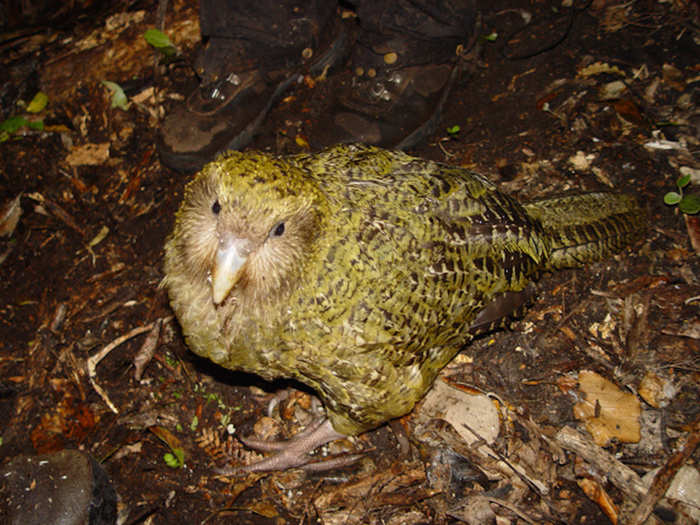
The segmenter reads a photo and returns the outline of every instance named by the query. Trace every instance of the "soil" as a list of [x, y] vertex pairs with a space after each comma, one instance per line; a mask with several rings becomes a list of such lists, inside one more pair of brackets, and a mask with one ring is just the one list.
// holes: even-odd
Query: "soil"
[[[120, 523], [578, 523], [604, 523], [627, 517], [644, 501], [602, 468], [596, 458], [609, 457], [639, 477], [660, 466], [671, 477], [679, 463], [697, 470], [698, 454], [691, 449], [699, 427], [700, 277], [698, 227], [663, 198], [683, 173], [692, 175], [685, 194], [700, 186], [698, 152], [700, 65], [697, 3], [676, 0], [663, 3], [596, 0], [583, 6], [523, 0], [483, 2], [480, 53], [472, 58], [446, 105], [438, 131], [409, 153], [475, 169], [521, 200], [572, 190], [608, 189], [634, 194], [645, 204], [649, 226], [644, 239], [612, 259], [543, 277], [530, 309], [510, 326], [472, 342], [445, 371], [443, 380], [469, 393], [488, 393], [499, 408], [500, 422], [490, 456], [480, 454], [483, 443], [467, 445], [447, 417], [432, 414], [433, 426], [421, 424], [420, 407], [398, 423], [328, 447], [328, 453], [364, 452], [359, 463], [323, 473], [284, 472], [235, 478], [216, 475], [218, 465], [247, 462], [254, 456], [235, 437], [254, 433], [289, 437], [319, 410], [303, 385], [275, 384], [223, 370], [189, 353], [162, 289], [162, 248], [189, 177], [161, 166], [155, 144], [159, 123], [195, 78], [190, 67], [199, 41], [197, 9], [180, 0], [169, 2], [163, 26], [180, 53], [167, 65], [141, 36], [157, 24], [157, 1], [113, 2], [75, 2], [55, 16], [44, 15], [54, 4], [36, 1], [6, 8], [0, 51], [3, 68], [0, 122], [17, 115], [43, 123], [43, 130], [26, 126], [0, 137], [0, 232], [16, 202], [22, 207], [18, 222], [0, 242], [0, 466], [16, 456], [76, 448], [89, 452], [106, 469], [119, 496]], [[324, 79], [308, 79], [274, 108], [250, 148], [288, 154], [304, 151], [306, 138], [323, 115]], [[582, 382], [593, 371], [637, 409], [617, 408], [610, 416], [614, 428], [630, 417], [640, 432], [635, 439], [612, 434], [597, 444], [593, 425], [574, 408], [583, 399], [592, 399]], [[646, 495], [649, 508], [677, 523], [692, 523], [687, 509], [651, 490]], [[593, 458], [563, 445], [561, 430], [574, 427], [595, 450]], [[114, 108], [102, 79], [120, 84], [131, 102], [127, 110]], [[48, 95], [48, 106], [36, 114], [25, 107], [39, 90]], [[114, 343], [90, 378], [88, 359]], [[135, 357], [147, 353], [141, 379], [135, 378]]]

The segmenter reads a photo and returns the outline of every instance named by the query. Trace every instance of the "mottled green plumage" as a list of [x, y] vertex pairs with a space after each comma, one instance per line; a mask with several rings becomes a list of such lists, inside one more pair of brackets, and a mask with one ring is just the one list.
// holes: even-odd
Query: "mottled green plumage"
[[[344, 434], [356, 434], [407, 413], [426, 392], [440, 370], [472, 336], [478, 326], [508, 313], [499, 301], [520, 292], [544, 270], [570, 266], [602, 258], [632, 240], [642, 229], [643, 215], [633, 198], [604, 192], [540, 200], [521, 205], [480, 176], [462, 169], [371, 147], [338, 146], [316, 155], [274, 157], [258, 153], [231, 153], [210, 164], [188, 185], [173, 233], [166, 246], [164, 283], [191, 350], [225, 367], [255, 373], [267, 379], [292, 377], [314, 388], [322, 399], [334, 428]], [[217, 305], [212, 299], [212, 267], [224, 241], [245, 244], [245, 261], [224, 301]]]

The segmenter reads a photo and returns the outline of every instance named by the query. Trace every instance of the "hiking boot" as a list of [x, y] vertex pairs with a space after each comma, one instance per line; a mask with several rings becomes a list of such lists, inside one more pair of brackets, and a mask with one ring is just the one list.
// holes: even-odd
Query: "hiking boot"
[[[195, 171], [222, 151], [242, 148], [252, 140], [273, 105], [306, 73], [318, 75], [341, 61], [347, 50], [347, 35], [333, 8], [322, 7], [328, 3], [321, 0], [303, 8], [291, 6], [291, 2], [272, 2], [261, 0], [256, 5], [229, 7], [217, 12], [217, 0], [211, 0], [208, 7], [202, 2], [202, 30], [209, 34], [195, 65], [201, 84], [189, 95], [184, 103], [174, 108], [162, 123], [157, 144], [162, 163], [181, 172]], [[230, 28], [225, 22], [226, 17], [236, 20]], [[217, 19], [216, 13], [225, 13]]]
[[464, 67], [466, 51], [474, 40], [476, 12], [470, 3], [457, 0], [442, 0], [436, 15], [432, 3], [418, 1], [408, 6], [401, 3], [392, 4], [378, 12], [371, 10], [378, 4], [362, 3], [358, 11], [362, 28], [350, 60], [350, 70], [332, 78], [330, 92], [334, 94], [328, 110], [323, 112], [329, 117], [313, 127], [309, 140], [311, 147], [318, 149], [338, 143], [361, 142], [388, 148], [401, 149], [412, 147], [437, 130], [445, 102]]

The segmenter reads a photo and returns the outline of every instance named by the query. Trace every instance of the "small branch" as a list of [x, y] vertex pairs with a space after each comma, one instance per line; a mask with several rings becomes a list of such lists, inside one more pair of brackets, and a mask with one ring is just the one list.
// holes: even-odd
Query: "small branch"
[[[623, 495], [625, 499], [637, 505], [644, 500], [647, 494], [647, 489], [638, 475], [630, 468], [618, 461], [613, 455], [596, 445], [579, 432], [571, 427], [564, 427], [556, 434], [555, 439], [563, 448], [576, 454], [605, 474], [607, 477]], [[661, 523], [654, 515], [648, 515], [650, 525]]]
[[601, 472], [605, 472], [609, 480], [628, 498], [638, 502], [646, 494], [647, 490], [638, 475], [630, 468], [620, 462], [612, 455], [589, 440], [581, 433], [571, 427], [565, 426], [555, 435], [555, 441], [563, 448], [575, 453], [589, 463], [597, 467]]
[[120, 412], [111, 401], [104, 390], [95, 382], [97, 364], [109, 354], [114, 349], [130, 339], [141, 334], [152, 330], [156, 323], [155, 322], [144, 326], [135, 328], [129, 332], [115, 339], [96, 354], [87, 359], [86, 367], [90, 381], [93, 387], [107, 405], [116, 415]]
[[45, 207], [45, 209], [67, 225], [69, 227], [85, 238], [86, 232], [71, 215], [66, 210], [56, 203], [37, 192], [26, 195]]
[[515, 514], [520, 518], [530, 524], [534, 525], [537, 523], [528, 517], [524, 512], [520, 510], [514, 505], [502, 499], [488, 496], [485, 498], [490, 502], [503, 507], [509, 510]]
[[700, 421], [696, 421], [692, 431], [688, 436], [685, 445], [678, 451], [669, 458], [656, 474], [652, 483], [648, 491], [628, 521], [629, 525], [642, 525], [647, 519], [653, 510], [658, 501], [663, 497], [680, 468], [686, 463], [700, 443]]

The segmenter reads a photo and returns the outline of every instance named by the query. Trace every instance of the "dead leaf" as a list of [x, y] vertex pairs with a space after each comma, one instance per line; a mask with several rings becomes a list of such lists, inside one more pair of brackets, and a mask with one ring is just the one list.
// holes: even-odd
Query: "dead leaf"
[[683, 74], [677, 67], [672, 64], [667, 63], [662, 65], [662, 73], [663, 81], [675, 89], [679, 91], [683, 91], [685, 84]]
[[[682, 502], [686, 511], [695, 521], [700, 523], [700, 473], [697, 468], [689, 465], [683, 465], [673, 479], [665, 495], [669, 498]], [[645, 474], [642, 480], [647, 487], [651, 486], [656, 475], [660, 469], [656, 468]]]
[[619, 76], [626, 77], [625, 73], [617, 66], [612, 66], [607, 63], [600, 62], [596, 62], [583, 68], [578, 72], [578, 76], [585, 78], [596, 75], [601, 74], [615, 74]]
[[101, 165], [109, 159], [110, 153], [110, 142], [104, 142], [106, 143], [92, 144], [92, 143], [74, 147], [65, 159], [68, 164], [74, 167], [87, 165], [92, 166]]
[[57, 406], [52, 411], [47, 411], [42, 415], [40, 423], [31, 431], [30, 436], [33, 444], [37, 452], [42, 453], [50, 452], [64, 448], [65, 441], [82, 442], [86, 436], [95, 431], [96, 426], [99, 422], [99, 415], [93, 412], [93, 407], [83, 402], [71, 392], [72, 386], [66, 381], [53, 381], [52, 386], [58, 393], [64, 396]]
[[618, 524], [618, 510], [608, 493], [605, 490], [596, 480], [585, 479], [578, 480], [577, 483], [590, 499], [595, 502], [614, 524]]
[[574, 391], [577, 387], [577, 383], [573, 377], [567, 376], [562, 376], [556, 379], [556, 383], [562, 392], [567, 393]]
[[684, 219], [686, 224], [686, 228], [693, 248], [697, 254], [700, 254], [700, 217], [697, 215], [690, 215], [684, 214]]
[[391, 468], [387, 469], [341, 484], [334, 488], [323, 493], [313, 500], [315, 508], [319, 510], [323, 523], [352, 524], [366, 523], [363, 519], [364, 511], [371, 506], [394, 504], [398, 501], [405, 505], [423, 499], [429, 495], [420, 485], [425, 482], [426, 478], [425, 470], [422, 464], [417, 463], [406, 466], [395, 465]]
[[20, 201], [22, 194], [20, 193], [15, 198], [4, 204], [0, 210], [0, 237], [8, 237], [12, 235], [17, 225], [22, 212]]
[[586, 154], [580, 150], [574, 155], [569, 157], [568, 161], [576, 170], [581, 171], [586, 171], [590, 169], [592, 162], [596, 159], [597, 155], [595, 154]]
[[480, 495], [475, 495], [468, 498], [464, 506], [447, 511], [449, 515], [469, 525], [473, 525], [487, 523], [497, 523], [497, 517], [492, 508], [487, 497]]
[[443, 381], [436, 381], [419, 408], [419, 414], [423, 417], [443, 419], [455, 429], [466, 443], [471, 444], [479, 440], [468, 428], [472, 429], [489, 444], [493, 444], [498, 436], [500, 429], [500, 420], [498, 410], [491, 398], [483, 394], [474, 395], [450, 386]]
[[135, 369], [134, 376], [137, 381], [140, 381], [144, 370], [147, 365], [151, 360], [157, 348], [163, 319], [159, 318], [153, 323], [153, 327], [146, 337], [141, 347], [133, 359]]
[[619, 80], [607, 83], [600, 87], [598, 91], [598, 98], [603, 101], [614, 100], [620, 99], [622, 95], [626, 92], [627, 88], [624, 82]]
[[[700, 339], [700, 320], [694, 320], [688, 319], [682, 322], [680, 327], [674, 335], [696, 339]], [[664, 329], [663, 333], [671, 333]]]
[[166, 444], [174, 454], [178, 455], [184, 464], [184, 462], [186, 455], [185, 450], [180, 439], [176, 436], [168, 429], [159, 425], [153, 425], [147, 429], [149, 430]]
[[400, 511], [396, 514], [392, 516], [386, 521], [386, 525], [420, 525], [428, 522], [428, 517], [423, 513], [415, 509], [409, 509], [411, 510]]
[[652, 371], [648, 371], [640, 383], [638, 390], [639, 395], [650, 405], [655, 408], [660, 408], [666, 406], [675, 395], [678, 389], [668, 378], [661, 377]]
[[111, 458], [111, 460], [116, 461], [121, 459], [131, 454], [141, 454], [143, 449], [143, 443], [139, 441], [135, 443], [122, 446]]
[[584, 421], [596, 444], [600, 446], [606, 446], [613, 438], [621, 442], [634, 443], [640, 441], [640, 417], [641, 411], [639, 399], [632, 394], [621, 391], [616, 385], [594, 372], [584, 370], [579, 373], [579, 389], [586, 399], [574, 406], [574, 417]]
[[613, 102], [613, 106], [619, 116], [628, 122], [638, 126], [642, 126], [645, 124], [645, 120], [634, 102], [628, 99], [621, 99]]

